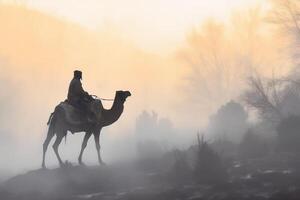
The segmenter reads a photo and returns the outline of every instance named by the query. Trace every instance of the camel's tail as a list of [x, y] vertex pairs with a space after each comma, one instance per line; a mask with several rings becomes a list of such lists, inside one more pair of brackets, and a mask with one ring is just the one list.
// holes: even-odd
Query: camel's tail
[[49, 125], [53, 117], [54, 113], [53, 111], [50, 115], [50, 116], [48, 120], [47, 125]]

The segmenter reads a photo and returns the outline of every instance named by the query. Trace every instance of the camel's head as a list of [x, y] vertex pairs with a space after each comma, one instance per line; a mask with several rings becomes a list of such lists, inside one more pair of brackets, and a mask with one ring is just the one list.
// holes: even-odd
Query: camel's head
[[131, 96], [131, 93], [128, 91], [116, 91], [116, 98], [118, 98], [121, 102], [125, 102], [127, 98], [127, 97]]

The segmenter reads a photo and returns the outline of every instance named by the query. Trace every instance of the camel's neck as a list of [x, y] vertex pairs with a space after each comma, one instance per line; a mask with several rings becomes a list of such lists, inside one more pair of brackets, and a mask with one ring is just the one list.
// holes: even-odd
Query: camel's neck
[[107, 109], [104, 109], [102, 114], [103, 116], [101, 123], [102, 127], [107, 126], [112, 124], [118, 120], [122, 113], [124, 108], [123, 103], [125, 102], [121, 102], [119, 99], [115, 98], [114, 102], [111, 108], [112, 109], [105, 110]]

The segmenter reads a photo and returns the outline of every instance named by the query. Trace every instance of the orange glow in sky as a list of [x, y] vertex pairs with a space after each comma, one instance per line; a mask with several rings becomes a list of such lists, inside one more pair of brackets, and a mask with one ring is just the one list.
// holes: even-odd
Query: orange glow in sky
[[144, 49], [155, 52], [160, 52], [173, 50], [177, 44], [183, 41], [187, 30], [194, 26], [198, 26], [200, 22], [209, 17], [213, 17], [219, 20], [226, 21], [230, 16], [232, 11], [252, 7], [259, 6], [263, 8], [267, 7], [267, 0], [183, 0], [129, 0], [125, 1], [113, 0], [87, 0], [83, 1], [63, 0], [53, 0], [49, 1], [33, 0], [28, 0], [24, 3], [27, 5], [67, 19], [78, 23], [91, 29], [104, 28], [119, 29], [125, 39], [131, 40]]

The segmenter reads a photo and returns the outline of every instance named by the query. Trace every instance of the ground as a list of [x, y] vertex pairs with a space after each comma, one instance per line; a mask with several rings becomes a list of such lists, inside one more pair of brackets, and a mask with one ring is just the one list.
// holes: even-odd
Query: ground
[[188, 179], [179, 179], [173, 178], [174, 174], [159, 170], [141, 169], [135, 164], [119, 164], [103, 166], [70, 166], [63, 168], [34, 170], [21, 175], [16, 176], [8, 180], [1, 185], [0, 194], [0, 200], [37, 200], [41, 199], [46, 200], [75, 200], [83, 199], [94, 200], [99, 199], [114, 200], [154, 200], [184, 199], [191, 200], [263, 200], [267, 199], [276, 200], [298, 200], [300, 196], [300, 174], [297, 170], [298, 166], [298, 161], [285, 155], [282, 157], [276, 156], [258, 159], [253, 159], [233, 161], [228, 169], [229, 179], [225, 182], [214, 184], [200, 184], [192, 178]]

